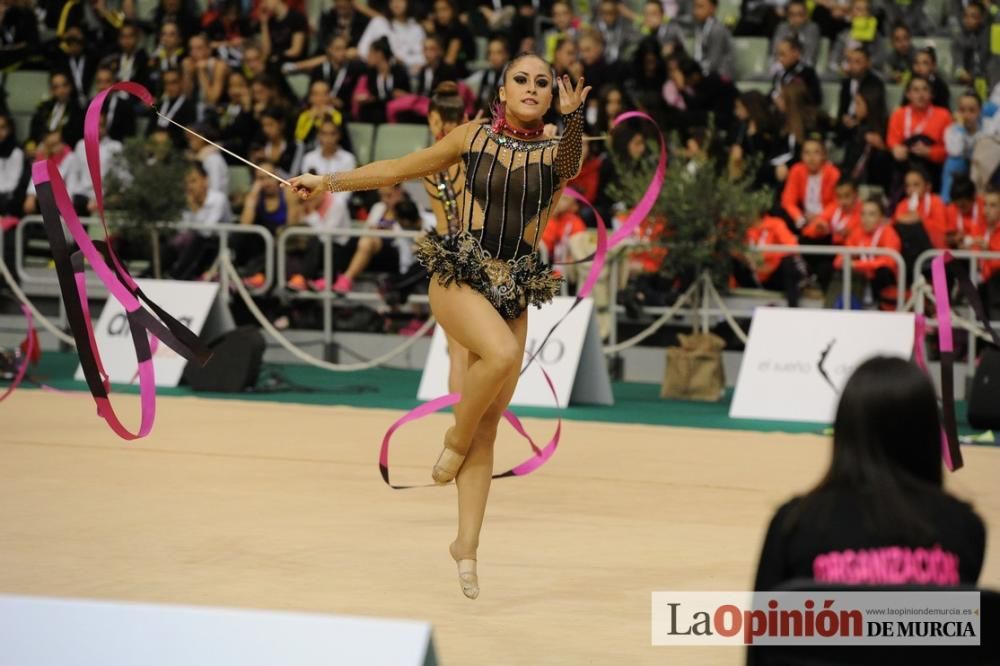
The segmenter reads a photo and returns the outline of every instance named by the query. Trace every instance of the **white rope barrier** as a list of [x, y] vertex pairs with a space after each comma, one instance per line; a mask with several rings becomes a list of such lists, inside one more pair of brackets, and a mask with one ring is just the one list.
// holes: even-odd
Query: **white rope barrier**
[[229, 275], [231, 282], [252, 314], [264, 330], [279, 344], [294, 356], [308, 365], [335, 372], [354, 372], [378, 367], [415, 345], [435, 325], [435, 320], [432, 316], [404, 343], [385, 354], [365, 362], [349, 364], [337, 364], [322, 360], [302, 351], [278, 331], [268, 320], [256, 305], [235, 268], [227, 257], [220, 255], [220, 266]]
[[652, 335], [677, 314], [691, 297], [700, 285], [700, 281], [696, 281], [686, 292], [683, 293], [673, 305], [645, 329], [628, 340], [613, 345], [605, 346], [603, 349], [604, 354], [608, 355], [617, 353], [636, 346], [641, 342]]
[[721, 296], [708, 275], [705, 275], [704, 278], [708, 293], [715, 301], [720, 311], [731, 330], [745, 346], [748, 341], [748, 337], [736, 321], [731, 312], [725, 304]]
[[60, 341], [68, 345], [75, 347], [75, 339], [60, 329], [46, 317], [40, 313], [24, 292], [20, 288], [16, 281], [10, 273], [8, 268], [1, 258], [0, 260], [0, 272], [17, 299], [23, 304], [30, 309], [35, 320], [39, 324], [51, 333]]

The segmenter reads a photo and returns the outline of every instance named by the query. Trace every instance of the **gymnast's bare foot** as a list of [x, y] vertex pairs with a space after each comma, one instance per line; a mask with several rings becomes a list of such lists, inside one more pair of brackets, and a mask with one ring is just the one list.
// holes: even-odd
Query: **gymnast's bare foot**
[[451, 445], [454, 438], [454, 426], [447, 430], [445, 437], [445, 445], [439, 457], [432, 470], [432, 478], [438, 484], [445, 484], [453, 480], [458, 473], [465, 459], [465, 455], [457, 452]]
[[475, 600], [479, 594], [479, 588], [477, 570], [476, 571], [477, 562], [474, 551], [471, 557], [466, 553], [460, 552], [457, 542], [452, 542], [448, 548], [452, 558], [457, 562], [459, 581], [463, 593], [467, 598]]

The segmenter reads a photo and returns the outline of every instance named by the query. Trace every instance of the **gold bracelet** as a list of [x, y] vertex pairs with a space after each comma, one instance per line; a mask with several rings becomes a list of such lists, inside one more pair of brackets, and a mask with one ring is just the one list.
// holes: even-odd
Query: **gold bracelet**
[[336, 191], [335, 186], [334, 173], [330, 173], [325, 176], [325, 182], [326, 190], [332, 193]]

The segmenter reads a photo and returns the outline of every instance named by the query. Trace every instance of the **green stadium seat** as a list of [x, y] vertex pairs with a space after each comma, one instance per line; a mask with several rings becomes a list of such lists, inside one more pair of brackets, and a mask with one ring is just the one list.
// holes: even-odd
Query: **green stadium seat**
[[817, 61], [814, 65], [815, 69], [820, 76], [823, 76], [826, 71], [828, 66], [831, 47], [829, 39], [822, 39], [817, 54]]
[[952, 81], [954, 73], [954, 63], [951, 49], [952, 47], [952, 39], [948, 37], [916, 37], [912, 40], [915, 48], [923, 48], [927, 46], [931, 46], [935, 49], [939, 74], [947, 81]]
[[886, 100], [887, 110], [890, 115], [897, 108], [901, 105], [904, 97], [904, 88], [902, 85], [894, 84], [890, 84], [886, 86]]
[[247, 193], [251, 189], [252, 178], [249, 167], [242, 165], [228, 165], [229, 187], [229, 194], [233, 195], [235, 194], [242, 195]]
[[19, 144], [24, 144], [27, 140], [29, 136], [31, 118], [33, 114], [28, 112], [14, 112], [12, 115], [16, 128], [16, 137]]
[[741, 93], [756, 91], [766, 95], [770, 93], [772, 85], [771, 81], [759, 80], [745, 80], [737, 82], [737, 87]]
[[418, 124], [381, 124], [376, 132], [373, 155], [373, 161], [398, 158], [424, 148], [429, 145], [429, 130], [426, 125]]
[[839, 82], [823, 82], [821, 86], [823, 98], [823, 108], [830, 118], [836, 120], [838, 111], [840, 86]]
[[951, 110], [957, 110], [957, 106], [958, 98], [973, 86], [955, 84], [950, 86], [949, 85], [950, 94]]
[[49, 96], [49, 73], [42, 71], [29, 71], [24, 70], [12, 72], [7, 75], [6, 88], [8, 95], [8, 106], [11, 113], [33, 112], [41, 102]]
[[726, 25], [732, 27], [738, 23], [740, 16], [740, 12], [741, 0], [720, 0], [718, 4], [717, 17], [720, 20]]
[[750, 37], [733, 38], [733, 46], [735, 67], [734, 76], [737, 80], [752, 78], [769, 78], [769, 63], [770, 59], [769, 48], [769, 43], [766, 38]]
[[299, 100], [304, 100], [308, 92], [310, 84], [310, 77], [304, 74], [297, 74], [286, 77], [286, 79], [292, 91]]
[[476, 53], [475, 60], [480, 61], [485, 61], [486, 59], [488, 47], [488, 39], [485, 37], [475, 37]]
[[374, 139], [375, 126], [368, 123], [350, 122], [347, 126], [348, 135], [350, 139], [352, 151], [359, 165], [363, 165], [371, 162]]

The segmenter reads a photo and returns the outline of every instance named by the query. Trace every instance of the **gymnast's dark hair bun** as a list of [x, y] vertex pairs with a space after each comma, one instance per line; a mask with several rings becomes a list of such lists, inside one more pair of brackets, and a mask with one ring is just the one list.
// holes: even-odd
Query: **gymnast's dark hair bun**
[[457, 83], [453, 81], [443, 81], [436, 86], [433, 92], [433, 97], [450, 97], [459, 95], [459, 89]]

